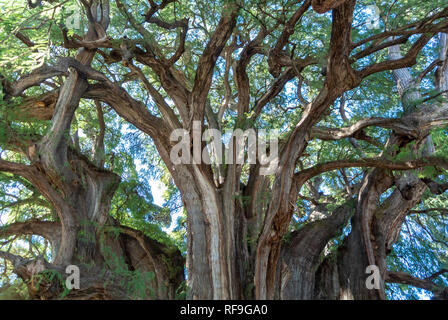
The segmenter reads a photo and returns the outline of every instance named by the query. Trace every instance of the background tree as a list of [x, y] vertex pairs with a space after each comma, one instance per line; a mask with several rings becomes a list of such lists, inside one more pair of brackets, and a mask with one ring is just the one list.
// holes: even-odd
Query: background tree
[[[27, 284], [31, 297], [104, 298], [153, 298], [234, 299], [376, 299], [414, 297], [422, 292], [405, 285], [430, 291], [434, 298], [446, 298], [446, 171], [448, 164], [445, 158], [448, 78], [447, 58], [448, 7], [443, 2], [334, 0], [276, 1], [116, 1], [80, 0], [4, 4], [1, 20], [2, 158], [3, 215], [9, 220], [0, 232], [5, 241], [0, 256], [11, 263], [14, 271]], [[174, 164], [169, 156], [177, 142], [169, 139], [173, 130], [183, 128], [193, 136], [194, 123], [200, 123], [199, 129], [280, 129], [278, 168], [272, 176], [264, 176], [262, 164]], [[61, 274], [70, 263], [82, 266], [82, 290], [68, 291], [50, 275]], [[154, 206], [148, 177], [159, 179], [166, 184], [165, 207]], [[366, 288], [366, 266], [376, 265], [381, 272], [380, 290]], [[183, 210], [175, 232], [164, 233], [170, 216]], [[35, 275], [30, 267], [43, 258], [46, 270]], [[379, 8], [380, 16], [372, 15], [372, 3]], [[184, 285], [184, 266], [188, 281]]]

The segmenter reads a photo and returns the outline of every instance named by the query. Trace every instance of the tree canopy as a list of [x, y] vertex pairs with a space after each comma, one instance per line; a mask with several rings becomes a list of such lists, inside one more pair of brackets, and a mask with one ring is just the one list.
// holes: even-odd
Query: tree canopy
[[[124, 0], [0, 1], [0, 298], [24, 299], [51, 296], [32, 284], [34, 277], [20, 268], [43, 258], [48, 272], [75, 263], [86, 270], [112, 270], [116, 277], [107, 279], [122, 289], [98, 297], [158, 298], [365, 299], [410, 299], [447, 298], [448, 294], [448, 158], [448, 3], [440, 0], [306, 0], [302, 1], [202, 0]], [[202, 130], [279, 130], [278, 168], [272, 175], [260, 175], [261, 163], [229, 164], [225, 163], [173, 164], [169, 154], [175, 144], [169, 136], [178, 127], [192, 133], [195, 120]], [[364, 288], [366, 265], [377, 265], [381, 274], [381, 289], [370, 291]], [[59, 287], [56, 297], [82, 297]], [[336, 273], [339, 285], [335, 289], [329, 279]], [[99, 285], [82, 295], [88, 298]], [[147, 266], [138, 265], [146, 258]]]

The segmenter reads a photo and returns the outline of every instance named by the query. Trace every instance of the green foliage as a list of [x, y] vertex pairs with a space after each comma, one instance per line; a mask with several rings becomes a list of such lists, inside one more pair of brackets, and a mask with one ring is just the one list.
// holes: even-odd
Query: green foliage
[[130, 271], [123, 257], [116, 255], [108, 246], [102, 246], [102, 253], [106, 260], [106, 264], [109, 270], [113, 272], [113, 277], [119, 281], [120, 286], [126, 290], [128, 296], [134, 299], [141, 299], [154, 298], [154, 292], [153, 288], [155, 275], [153, 271], [143, 272], [138, 270]]
[[[31, 161], [22, 154], [11, 149], [7, 142], [12, 138], [25, 141], [48, 133], [50, 121], [30, 120], [18, 107], [29, 97], [39, 96], [62, 84], [66, 76], [56, 77], [39, 86], [28, 88], [22, 96], [5, 98], [4, 83], [12, 84], [22, 76], [45, 63], [51, 65], [61, 56], [73, 56], [76, 52], [63, 47], [63, 30], [68, 18], [80, 11], [80, 26], [67, 28], [67, 37], [77, 39], [87, 30], [87, 20], [79, 1], [43, 1], [40, 6], [30, 9], [25, 1], [0, 0], [0, 151], [2, 159], [27, 164]], [[119, 223], [139, 230], [150, 237], [186, 253], [186, 215], [178, 190], [151, 139], [122, 119], [107, 106], [102, 105], [106, 126], [104, 145], [105, 168], [119, 175], [121, 180], [112, 200], [110, 213]], [[280, 129], [280, 141], [285, 142], [300, 120], [305, 108], [297, 93], [309, 101], [316, 98], [326, 80], [322, 70], [327, 62], [332, 21], [331, 14], [318, 15], [310, 9], [295, 28], [286, 48], [291, 56], [302, 59], [312, 55], [319, 62], [302, 70], [303, 85], [300, 89], [297, 78], [288, 82], [284, 89], [266, 106], [254, 125], [250, 120], [254, 112], [249, 112], [237, 121], [236, 112], [232, 106], [223, 114], [222, 131], [253, 125], [259, 129]], [[400, 117], [406, 109], [423, 103], [437, 105], [444, 102], [431, 81], [425, 78], [421, 85], [422, 98], [407, 106], [402, 105], [392, 72], [373, 74], [332, 104], [316, 126], [334, 128], [347, 127], [366, 117]], [[426, 275], [446, 265], [446, 219], [439, 216], [408, 217], [400, 239], [388, 261], [390, 267], [397, 270], [404, 265], [403, 269], [418, 275]], [[189, 18], [190, 27], [186, 40], [184, 53], [173, 66], [183, 73], [186, 87], [192, 89], [200, 56], [219, 20], [224, 1], [180, 0], [170, 3], [156, 14], [159, 19], [169, 22]], [[417, 0], [384, 1], [359, 0], [356, 4], [352, 34], [353, 44], [381, 32], [414, 22], [447, 5], [446, 1], [438, 0], [423, 1]], [[145, 43], [157, 43], [161, 55], [170, 57], [179, 44], [179, 33], [153, 24], [144, 23], [143, 15], [149, 8], [148, 1], [124, 0], [124, 8], [119, 8], [111, 0], [111, 19], [108, 35], [114, 45], [121, 44], [125, 36], [134, 46], [142, 48]], [[370, 126], [362, 131], [376, 143], [359, 140], [357, 148], [347, 139], [332, 141], [310, 140], [297, 170], [340, 159], [354, 160], [365, 157], [376, 157], [383, 152], [398, 153], [389, 160], [404, 161], [418, 157], [412, 143], [402, 148], [383, 150], [391, 130]], [[234, 32], [229, 39], [237, 48], [230, 54], [238, 60], [243, 45], [253, 39], [262, 26], [272, 31], [260, 47], [267, 53], [274, 45], [282, 31], [281, 25], [296, 11], [300, 1], [273, 0], [259, 1], [248, 0], [243, 3]], [[302, 188], [290, 228], [292, 232], [308, 223], [315, 204], [308, 199], [314, 199], [329, 212], [346, 201], [346, 180], [353, 185], [360, 183], [364, 172], [362, 168], [349, 168], [325, 173]], [[5, 223], [34, 219], [59, 221], [52, 207], [27, 180], [13, 174], [0, 173], [0, 219]], [[96, 140], [100, 133], [100, 122], [93, 101], [82, 99], [67, 135], [75, 149], [93, 161]], [[162, 116], [139, 80], [121, 63], [108, 64], [102, 55], [96, 54], [91, 67], [104, 73], [113, 81], [120, 84], [133, 98], [143, 103], [152, 114]], [[144, 298], [154, 294], [151, 287], [155, 274], [128, 270], [122, 258], [115, 256], [110, 248], [104, 247], [108, 265], [135, 298]], [[266, 54], [256, 54], [247, 67], [250, 90], [250, 106], [254, 105], [275, 81], [269, 70]], [[238, 90], [233, 66], [225, 77], [226, 62], [222, 54], [217, 59], [212, 81], [212, 89], [206, 98], [213, 112], [217, 113], [226, 95], [226, 81], [234, 93]], [[7, 240], [2, 248], [29, 258], [41, 254], [51, 259], [51, 247], [46, 239], [33, 236]], [[416, 66], [410, 71], [415, 77], [430, 64], [438, 54], [436, 45], [430, 41], [418, 57]], [[447, 130], [443, 126], [430, 131], [438, 157], [448, 155]], [[7, 267], [5, 281], [0, 283], [5, 296], [23, 296], [22, 288]], [[425, 194], [425, 198], [417, 207], [422, 210], [428, 208], [446, 208], [448, 204], [446, 197]], [[369, 15], [365, 6], [378, 5], [382, 16], [379, 29], [369, 30], [365, 23]], [[387, 50], [381, 51], [353, 62], [356, 70], [387, 59]], [[446, 182], [445, 172], [434, 166], [415, 171], [419, 177]], [[153, 70], [134, 61], [162, 97], [167, 95]], [[390, 286], [390, 297], [417, 298], [416, 292], [403, 286]], [[155, 199], [151, 181], [160, 181], [164, 187], [161, 199]], [[332, 240], [330, 251], [335, 250], [351, 228], [348, 224], [340, 236]], [[87, 244], [95, 241], [92, 234], [82, 229], [77, 240]], [[15, 35], [19, 31], [35, 44], [30, 48]], [[241, 195], [235, 195], [245, 209], [251, 198]], [[264, 204], [269, 198], [269, 192], [259, 192], [259, 201]], [[241, 182], [247, 183], [249, 168], [243, 166]], [[119, 228], [109, 227], [108, 232], [115, 237], [119, 237]], [[408, 50], [415, 42], [414, 35], [401, 49]], [[185, 298], [186, 284], [179, 288], [178, 298]], [[347, 118], [339, 110], [344, 99]], [[126, 11], [134, 17], [134, 24], [126, 18]], [[231, 94], [231, 105], [238, 104], [237, 98]], [[355, 54], [367, 48], [367, 44], [355, 50]], [[60, 279], [56, 274], [47, 274], [54, 279]], [[111, 49], [100, 48], [108, 55]], [[252, 245], [255, 239], [245, 239]], [[403, 256], [412, 261], [403, 262]]]
[[32, 281], [37, 290], [39, 290], [39, 287], [43, 284], [48, 284], [60, 286], [62, 288], [62, 292], [60, 294], [59, 299], [63, 299], [70, 293], [70, 289], [67, 288], [65, 281], [61, 273], [56, 270], [48, 269], [47, 269], [37, 274], [33, 275], [30, 281]]
[[20, 280], [16, 279], [4, 284], [2, 283], [0, 287], [0, 300], [28, 300], [29, 298], [28, 290], [24, 282]]

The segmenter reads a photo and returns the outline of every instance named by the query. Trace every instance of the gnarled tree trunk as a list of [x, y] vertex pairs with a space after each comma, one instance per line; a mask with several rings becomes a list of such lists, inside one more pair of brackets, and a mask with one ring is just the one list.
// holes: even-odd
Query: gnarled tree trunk
[[[15, 272], [27, 283], [32, 298], [51, 299], [59, 298], [64, 289], [65, 280], [57, 281], [67, 277], [65, 270], [68, 265], [76, 265], [80, 270], [81, 289], [70, 291], [66, 298], [83, 299], [123, 299], [147, 297], [162, 299], [174, 299], [178, 288], [184, 279], [183, 269], [184, 260], [179, 251], [146, 237], [142, 232], [118, 225], [109, 214], [111, 200], [120, 181], [117, 175], [103, 168], [104, 145], [101, 138], [97, 142], [94, 163], [81, 154], [70, 141], [70, 127], [76, 109], [88, 86], [88, 79], [105, 80], [89, 66], [95, 54], [95, 50], [81, 48], [75, 59], [70, 58], [59, 61], [58, 71], [66, 73], [67, 77], [58, 94], [50, 129], [45, 136], [25, 141], [14, 135], [10, 142], [11, 147], [19, 148], [31, 160], [29, 165], [11, 163], [1, 159], [1, 169], [24, 177], [48, 200], [58, 217], [58, 222], [48, 222], [28, 221], [2, 227], [0, 231], [1, 236], [31, 234], [40, 235], [50, 240], [54, 254], [52, 262], [36, 260], [30, 261], [4, 252], [0, 254], [13, 262]], [[91, 11], [93, 17], [89, 17], [90, 26], [84, 41], [94, 41], [102, 37], [108, 25], [108, 8], [95, 4], [85, 8]], [[61, 276], [50, 281], [43, 280], [37, 283], [37, 277], [48, 271], [57, 273]], [[142, 281], [146, 289], [136, 295], [134, 288], [136, 280]], [[94, 20], [100, 8], [106, 12], [101, 21]]]
[[[140, 232], [116, 224], [108, 215], [110, 202], [119, 181], [115, 174], [103, 168], [101, 156], [103, 145], [99, 138], [93, 163], [81, 155], [71, 143], [68, 134], [79, 99], [93, 99], [101, 113], [100, 102], [111, 106], [119, 116], [150, 136], [179, 190], [187, 216], [187, 248], [186, 267], [189, 299], [385, 299], [385, 281], [416, 284], [436, 292], [438, 297], [446, 297], [446, 291], [425, 280], [419, 281], [387, 270], [386, 259], [408, 212], [420, 201], [425, 190], [440, 190], [435, 182], [418, 178], [408, 171], [429, 166], [448, 168], [448, 162], [434, 155], [429, 130], [448, 119], [448, 105], [433, 106], [421, 101], [420, 81], [430, 70], [415, 78], [409, 71], [423, 47], [440, 32], [447, 30], [447, 10], [443, 10], [416, 23], [394, 31], [376, 34], [357, 43], [351, 41], [356, 0], [306, 0], [301, 2], [288, 20], [282, 19], [283, 29], [268, 50], [263, 43], [274, 32], [263, 25], [255, 36], [240, 37], [235, 30], [241, 5], [231, 1], [225, 3], [218, 22], [198, 60], [193, 81], [189, 80], [175, 65], [184, 52], [188, 21], [165, 22], [152, 16], [173, 1], [152, 2], [144, 20], [169, 30], [181, 28], [178, 47], [172, 56], [166, 57], [144, 24], [137, 23], [120, 0], [115, 0], [117, 8], [144, 40], [134, 41], [123, 39], [121, 45], [105, 36], [108, 23], [108, 6], [86, 6], [90, 28], [84, 40], [64, 38], [66, 48], [80, 48], [76, 57], [61, 59], [56, 66], [39, 68], [7, 90], [10, 96], [18, 96], [27, 88], [62, 73], [67, 77], [62, 87], [39, 98], [53, 111], [38, 116], [47, 119], [52, 112], [51, 128], [46, 135], [24, 144], [10, 143], [28, 155], [30, 166], [0, 160], [0, 170], [21, 175], [33, 184], [57, 212], [60, 221], [18, 223], [2, 230], [3, 234], [39, 234], [52, 241], [55, 257], [51, 263], [45, 262], [45, 268], [62, 272], [67, 265], [73, 264], [81, 266], [81, 290], [70, 292], [67, 298], [128, 298], [128, 294], [112, 271], [122, 267], [110, 261], [116, 256], [124, 262], [126, 271], [153, 272], [155, 277], [151, 284], [156, 298], [172, 299], [184, 277], [182, 256], [179, 251], [147, 238]], [[263, 176], [260, 161], [249, 166], [249, 170], [236, 163], [210, 165], [194, 159], [191, 163], [175, 163], [170, 156], [175, 144], [169, 137], [175, 129], [185, 130], [190, 136], [188, 149], [193, 155], [205, 145], [202, 140], [195, 144], [195, 130], [201, 135], [206, 128], [223, 129], [223, 112], [229, 107], [232, 96], [236, 96], [234, 128], [243, 130], [255, 128], [263, 110], [283, 89], [290, 80], [297, 78], [301, 81], [304, 68], [321, 64], [319, 56], [302, 55], [300, 59], [286, 49], [291, 36], [304, 15], [312, 9], [319, 13], [332, 12], [332, 23], [328, 49], [322, 66], [323, 84], [313, 101], [307, 101], [298, 93], [303, 109], [301, 116], [281, 142], [277, 169], [272, 177]], [[368, 76], [393, 69], [403, 108], [403, 116], [397, 119], [367, 118], [343, 128], [325, 128], [317, 125], [332, 105], [342, 100], [345, 93], [358, 87]], [[393, 130], [382, 154], [377, 157], [337, 160], [304, 168], [301, 162], [311, 139], [338, 140], [346, 138], [357, 148], [356, 139], [372, 141], [363, 130], [371, 125]], [[346, 190], [344, 203], [332, 211], [319, 204], [319, 175], [329, 171], [353, 167], [364, 168], [362, 182]], [[106, 63], [122, 62], [141, 83], [154, 102], [159, 115], [152, 114], [145, 104], [135, 99], [121, 86], [90, 66], [98, 48], [111, 49], [100, 52]], [[258, 54], [265, 55], [272, 82], [259, 97], [253, 97], [247, 69], [252, 58]], [[222, 55], [225, 61], [226, 99], [216, 114], [212, 109], [209, 95], [218, 58]], [[313, 210], [305, 225], [291, 232], [291, 220], [294, 214], [304, 216], [297, 210], [297, 200], [305, 183], [313, 192]], [[448, 70], [446, 60], [447, 36], [443, 34], [439, 37], [440, 60], [445, 62], [436, 71], [437, 90], [442, 93], [448, 89]], [[33, 262], [1, 251], [0, 256], [12, 260], [17, 273], [25, 280], [32, 279]], [[36, 288], [31, 280], [30, 287], [33, 297], [55, 298], [63, 288], [51, 283], [46, 287]], [[376, 265], [380, 272], [380, 289], [368, 289], [366, 267]], [[355, 63], [384, 49], [389, 49], [389, 59], [383, 62]], [[137, 63], [149, 68], [156, 77], [170, 102], [153, 86]], [[415, 142], [414, 157], [400, 161], [394, 159], [410, 142]], [[414, 35], [418, 38], [402, 57], [399, 46]], [[229, 81], [229, 69], [234, 73], [236, 93], [232, 93]], [[20, 109], [36, 115], [27, 102]], [[344, 235], [342, 245], [336, 246], [331, 241]], [[238, 49], [239, 60], [232, 58], [232, 53]], [[100, 20], [96, 19], [99, 8], [104, 11]], [[119, 232], [118, 238], [111, 235], [114, 230]], [[391, 194], [381, 199], [389, 189]], [[342, 234], [349, 224], [351, 229]]]

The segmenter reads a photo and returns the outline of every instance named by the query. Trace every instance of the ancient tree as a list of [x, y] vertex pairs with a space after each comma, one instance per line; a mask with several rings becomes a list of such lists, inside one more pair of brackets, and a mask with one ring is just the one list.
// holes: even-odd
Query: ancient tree
[[[63, 6], [71, 1], [38, 1], [22, 7], [23, 22], [12, 22], [13, 8], [0, 21], [6, 33], [1, 46], [11, 48], [3, 54], [0, 72], [2, 84], [2, 131], [0, 168], [4, 185], [15, 183], [28, 190], [28, 196], [5, 204], [3, 213], [24, 205], [43, 208], [50, 213], [3, 225], [0, 230], [6, 249], [14, 241], [36, 235], [48, 240], [51, 259], [23, 257], [4, 249], [0, 253], [19, 277], [25, 281], [33, 298], [58, 298], [65, 289], [62, 283], [45, 277], [36, 285], [35, 277], [46, 273], [62, 272], [68, 264], [81, 267], [81, 289], [67, 292], [65, 298], [133, 298], [128, 289], [137, 276], [150, 275], [144, 285], [154, 298], [174, 299], [184, 285], [188, 299], [385, 299], [388, 283], [406, 284], [432, 292], [434, 298], [446, 298], [446, 198], [446, 126], [448, 119], [448, 7], [439, 1], [376, 2], [376, 12], [369, 1], [353, 0], [257, 1], [133, 1], [83, 0], [69, 14]], [[126, 123], [150, 140], [149, 156], [160, 170], [166, 170], [172, 199], [178, 194], [186, 222], [186, 251], [172, 243], [153, 238], [141, 229], [120, 222], [111, 210], [123, 178], [111, 155], [112, 133], [120, 135], [123, 129], [105, 117]], [[276, 170], [265, 176], [265, 164], [230, 161], [175, 163], [171, 154], [177, 143], [170, 134], [178, 128], [190, 134], [189, 151], [195, 153], [194, 130], [280, 130]], [[431, 274], [417, 277], [398, 265], [414, 232], [425, 235], [427, 250], [432, 251]], [[94, 114], [90, 151], [79, 142], [77, 116], [82, 111]], [[366, 267], [376, 266], [380, 276], [378, 288], [368, 289]], [[35, 58], [39, 65], [22, 65]], [[38, 260], [44, 271], [34, 272]], [[66, 22], [75, 19], [78, 27]]]

